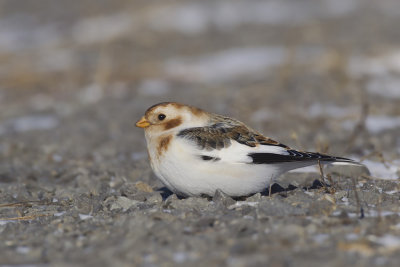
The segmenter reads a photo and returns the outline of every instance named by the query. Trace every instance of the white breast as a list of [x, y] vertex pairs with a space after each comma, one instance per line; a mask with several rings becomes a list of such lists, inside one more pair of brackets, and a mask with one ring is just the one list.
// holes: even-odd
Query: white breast
[[[200, 150], [194, 145], [185, 139], [174, 137], [167, 150], [160, 156], [158, 156], [156, 147], [149, 146], [149, 152], [152, 159], [152, 166], [155, 173], [166, 186], [174, 192], [186, 195], [197, 195], [204, 194], [213, 195], [217, 189], [219, 189], [229, 195], [234, 196], [246, 195], [261, 191], [269, 186], [272, 180], [283, 172], [280, 165], [264, 165], [248, 164], [252, 161], [248, 156], [248, 147], [233, 141], [231, 147], [220, 150], [206, 151]], [[201, 159], [200, 155], [207, 155], [221, 159], [217, 161], [206, 161]]]

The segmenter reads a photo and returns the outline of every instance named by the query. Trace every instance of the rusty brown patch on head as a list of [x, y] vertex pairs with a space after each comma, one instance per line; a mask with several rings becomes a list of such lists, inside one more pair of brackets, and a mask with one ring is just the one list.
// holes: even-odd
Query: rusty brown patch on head
[[182, 121], [181, 117], [180, 117], [167, 121], [164, 125], [164, 130], [168, 130], [178, 126], [182, 123]]
[[169, 145], [171, 140], [172, 140], [172, 136], [170, 135], [166, 136], [161, 137], [157, 148], [158, 155], [162, 155], [165, 151], [167, 151]]
[[185, 105], [180, 103], [174, 102], [169, 102], [169, 105], [173, 106], [178, 109], [180, 109], [184, 107], [185, 107]]
[[146, 116], [154, 110], [159, 107], [173, 106], [178, 109], [179, 109], [185, 106], [185, 105], [179, 103], [173, 102], [163, 102], [156, 104], [148, 108], [145, 113]]
[[189, 110], [196, 116], [200, 116], [204, 114], [205, 112], [202, 110], [198, 108], [194, 107], [189, 107]]
[[145, 115], [146, 117], [157, 108], [160, 107], [164, 107], [170, 104], [169, 102], [161, 102], [163, 103], [159, 103], [154, 105], [150, 107], [146, 110]]

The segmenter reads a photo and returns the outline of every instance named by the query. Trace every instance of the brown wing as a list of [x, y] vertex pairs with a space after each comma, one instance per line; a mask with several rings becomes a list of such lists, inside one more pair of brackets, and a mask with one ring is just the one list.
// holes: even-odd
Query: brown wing
[[[198, 127], [190, 128], [180, 131], [177, 136], [183, 138], [187, 139], [193, 142], [201, 149], [209, 150], [226, 148], [231, 145], [232, 140], [236, 141], [246, 146], [253, 147], [261, 145], [270, 146], [278, 146], [284, 148], [285, 153], [273, 153], [263, 152], [249, 153], [248, 155], [252, 160], [252, 164], [273, 164], [289, 162], [305, 162], [303, 161], [315, 162], [319, 161], [324, 162], [332, 162], [336, 161], [345, 162], [354, 162], [353, 160], [345, 158], [329, 156], [324, 154], [309, 152], [303, 152], [292, 149], [285, 145], [262, 135], [255, 131], [247, 127], [241, 122], [225, 117], [218, 118], [218, 122], [206, 127]], [[221, 159], [219, 158], [204, 155], [199, 156], [206, 161], [217, 161]]]
[[230, 146], [232, 140], [236, 141], [242, 144], [252, 147], [259, 145], [266, 145], [279, 146], [288, 149], [287, 146], [262, 135], [248, 128], [242, 123], [232, 119], [223, 117], [217, 119], [219, 122], [206, 127], [197, 127], [185, 129], [179, 132], [176, 136], [193, 141], [199, 148], [209, 150], [226, 148]]

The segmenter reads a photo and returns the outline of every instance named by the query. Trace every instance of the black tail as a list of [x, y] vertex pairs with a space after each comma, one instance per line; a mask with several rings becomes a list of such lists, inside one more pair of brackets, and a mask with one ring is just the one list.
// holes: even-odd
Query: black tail
[[252, 153], [248, 154], [252, 159], [254, 164], [272, 164], [290, 162], [294, 162], [317, 161], [321, 161], [322, 163], [327, 162], [345, 162], [357, 164], [357, 162], [348, 158], [338, 157], [331, 156], [319, 153], [309, 152], [302, 152], [294, 150], [286, 150], [290, 154], [286, 155], [271, 153]]

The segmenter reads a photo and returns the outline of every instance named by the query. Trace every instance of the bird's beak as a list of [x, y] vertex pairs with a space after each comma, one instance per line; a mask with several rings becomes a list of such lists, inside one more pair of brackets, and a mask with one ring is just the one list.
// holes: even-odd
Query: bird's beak
[[150, 124], [145, 118], [146, 117], [142, 117], [139, 121], [136, 122], [136, 126], [142, 128], [146, 128], [151, 125]]

